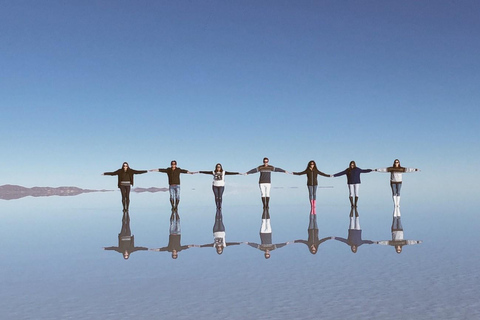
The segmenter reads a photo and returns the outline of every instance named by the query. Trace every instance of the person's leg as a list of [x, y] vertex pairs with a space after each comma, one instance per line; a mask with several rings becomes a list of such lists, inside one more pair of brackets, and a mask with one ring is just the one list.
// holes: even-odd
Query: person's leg
[[269, 206], [270, 194], [271, 185], [272, 184], [268, 183], [266, 184], [265, 185], [265, 195], [266, 207], [268, 210]]
[[354, 190], [355, 200], [354, 207], [358, 207], [357, 206], [359, 195], [359, 190], [360, 184], [354, 184], [353, 187], [354, 185]]
[[221, 209], [222, 205], [223, 196], [224, 190], [224, 186], [220, 186], [222, 187], [217, 187], [218, 189], [218, 196], [217, 194], [218, 200], [218, 208]]
[[219, 200], [218, 202], [219, 194], [218, 196], [219, 191], [217, 186], [212, 186], [212, 188], [214, 195], [216, 207], [218, 210], [219, 206]]
[[129, 210], [130, 198], [129, 199], [131, 187], [130, 186], [126, 186], [125, 189], [126, 189], [125, 194], [126, 211], [128, 211]]
[[173, 211], [175, 208], [175, 192], [174, 185], [170, 185], [169, 188], [170, 201], [172, 209]]
[[261, 196], [263, 207], [264, 208], [266, 208], [266, 189], [265, 184], [261, 183], [260, 185], [259, 183], [259, 187], [261, 192]]
[[354, 189], [354, 185], [352, 184], [347, 184], [349, 191], [349, 198], [351, 205], [352, 209], [354, 207], [353, 198], [355, 192]]
[[120, 185], [120, 189], [122, 198], [122, 201], [123, 211], [126, 211], [126, 186]]

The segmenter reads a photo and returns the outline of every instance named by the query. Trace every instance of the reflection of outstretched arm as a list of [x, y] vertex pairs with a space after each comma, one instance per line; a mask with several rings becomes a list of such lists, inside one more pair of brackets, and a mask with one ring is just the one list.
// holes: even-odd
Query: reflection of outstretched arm
[[319, 244], [320, 244], [328, 240], [334, 239], [334, 237], [326, 237], [324, 238], [319, 240], [318, 243]]
[[260, 246], [260, 245], [256, 243], [246, 242], [244, 243], [250, 246], [255, 248], [259, 248]]
[[119, 251], [119, 247], [116, 247], [113, 246], [109, 247], [105, 247], [102, 249], [107, 250], [112, 250], [121, 252]]
[[200, 245], [201, 248], [206, 247], [213, 247], [214, 245], [214, 243], [210, 243], [212, 244], [208, 244]]
[[299, 239], [300, 240], [295, 240], [292, 242], [297, 243], [302, 243], [307, 245], [308, 247], [309, 243], [308, 241]]
[[348, 240], [344, 238], [338, 237], [334, 237], [334, 241], [335, 240], [348, 244], [349, 244]]
[[137, 251], [144, 251], [149, 249], [145, 247], [135, 247], [131, 250], [130, 251], [131, 253]]
[[242, 243], [240, 242], [227, 242], [226, 245], [227, 246], [239, 245]]

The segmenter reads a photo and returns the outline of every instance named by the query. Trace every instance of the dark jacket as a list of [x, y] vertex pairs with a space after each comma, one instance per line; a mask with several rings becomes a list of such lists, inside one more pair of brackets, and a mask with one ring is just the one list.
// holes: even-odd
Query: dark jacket
[[320, 171], [316, 168], [312, 169], [314, 170], [307, 169], [301, 172], [293, 172], [294, 175], [301, 175], [306, 174], [307, 176], [307, 185], [310, 186], [317, 186], [318, 184], [317, 179], [317, 175], [321, 175], [325, 177], [330, 177], [330, 176]]
[[356, 168], [348, 168], [345, 170], [341, 172], [334, 174], [334, 177], [336, 177], [347, 174], [347, 184], [359, 184], [361, 183], [360, 176], [361, 173], [368, 173], [372, 171], [372, 169], [367, 169], [363, 170], [358, 167], [354, 167]]
[[174, 171], [170, 166], [169, 168], [163, 169], [158, 169], [159, 172], [167, 173], [168, 177], [169, 185], [180, 185], [180, 174], [183, 173], [188, 173], [188, 170], [185, 170], [177, 167]]
[[134, 186], [134, 174], [141, 174], [149, 172], [146, 170], [134, 170], [130, 168], [129, 167], [125, 173], [123, 169], [124, 168], [122, 168], [112, 172], [105, 172], [104, 175], [108, 175], [112, 176], [117, 175], [118, 177], [118, 186], [120, 189], [121, 182], [123, 179], [121, 178], [128, 178], [128, 179], [124, 181], [130, 181], [130, 185]]

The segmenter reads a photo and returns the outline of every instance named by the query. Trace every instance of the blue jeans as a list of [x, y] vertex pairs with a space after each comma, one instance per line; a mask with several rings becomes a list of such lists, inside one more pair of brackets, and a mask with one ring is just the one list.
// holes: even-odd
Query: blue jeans
[[310, 200], [316, 200], [316, 192], [317, 188], [316, 184], [315, 186], [309, 186], [308, 184], [309, 197]]
[[222, 202], [222, 198], [224, 190], [224, 186], [212, 186], [212, 188], [215, 198], [215, 202], [217, 206], [217, 208], [221, 207]]
[[170, 185], [169, 187], [170, 199], [174, 200], [172, 199], [180, 200], [180, 185]]
[[400, 196], [400, 192], [402, 184], [403, 183], [391, 183], [392, 195], [393, 196]]

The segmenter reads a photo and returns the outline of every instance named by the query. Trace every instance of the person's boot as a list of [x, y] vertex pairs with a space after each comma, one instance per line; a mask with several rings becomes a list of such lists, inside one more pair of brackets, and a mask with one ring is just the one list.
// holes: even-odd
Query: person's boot
[[353, 199], [354, 198], [350, 196], [349, 198], [351, 205], [352, 209], [354, 206]]
[[354, 206], [356, 209], [358, 201], [358, 197], [356, 195], [355, 200]]
[[265, 200], [266, 198], [266, 208], [269, 209], [269, 203], [270, 197], [266, 197]]

